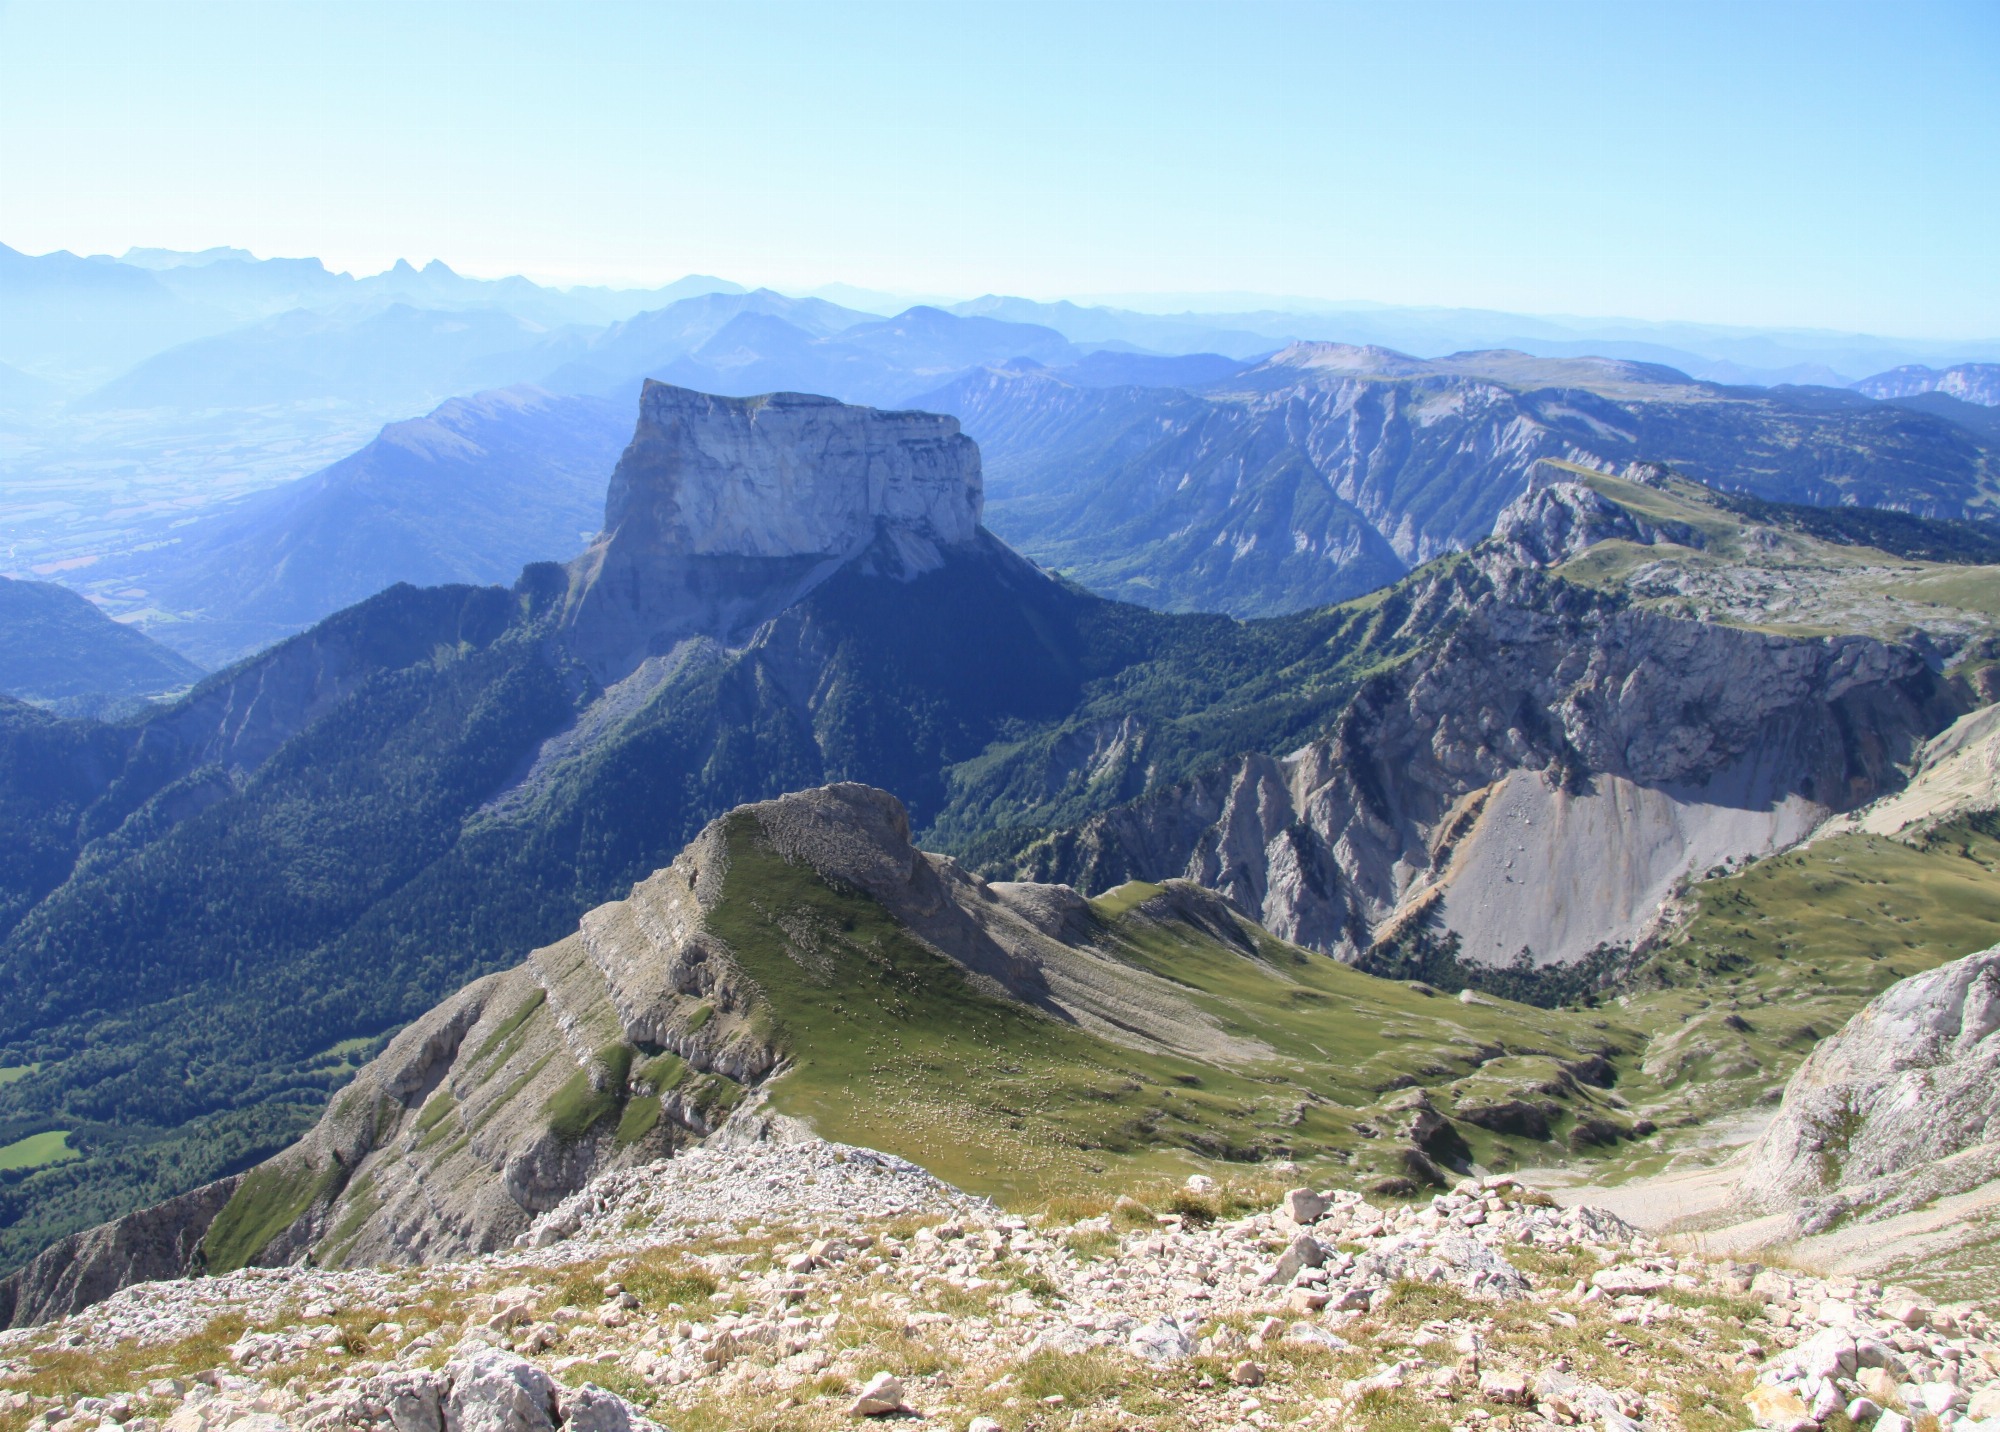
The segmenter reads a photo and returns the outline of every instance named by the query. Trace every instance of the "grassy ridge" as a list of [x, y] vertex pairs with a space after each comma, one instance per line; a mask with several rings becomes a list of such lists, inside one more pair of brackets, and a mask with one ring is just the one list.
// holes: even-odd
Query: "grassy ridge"
[[[973, 988], [958, 967], [914, 939], [870, 898], [831, 887], [810, 870], [788, 864], [767, 845], [748, 816], [730, 828], [730, 865], [722, 900], [708, 920], [764, 996], [763, 1032], [792, 1056], [772, 1092], [776, 1108], [810, 1119], [826, 1137], [895, 1151], [968, 1188], [1006, 1198], [1035, 1197], [1090, 1179], [1129, 1180], [1135, 1172], [1172, 1170], [1196, 1159], [1253, 1160], [1287, 1157], [1343, 1168], [1349, 1177], [1401, 1174], [1401, 1148], [1382, 1119], [1383, 1097], [1417, 1084], [1443, 1086], [1508, 1053], [1575, 1061], [1618, 1050], [1634, 1037], [1597, 1014], [1545, 1011], [1494, 1001], [1472, 1007], [1402, 983], [1377, 979], [1258, 933], [1255, 957], [1149, 909], [1150, 887], [1130, 887], [1097, 904], [1102, 948], [1163, 979], [1228, 1034], [1261, 1043], [1264, 1053], [1235, 1065], [1122, 1044]], [[1475, 1130], [1475, 1153], [1501, 1164], [1530, 1157], [1529, 1142]]]

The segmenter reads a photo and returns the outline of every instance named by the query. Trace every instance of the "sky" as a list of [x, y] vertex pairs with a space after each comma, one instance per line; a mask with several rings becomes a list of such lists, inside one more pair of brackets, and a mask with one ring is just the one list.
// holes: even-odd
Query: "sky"
[[796, 290], [836, 281], [904, 293], [1048, 297], [1220, 291], [1957, 338], [2000, 336], [2000, 2], [1514, 4], [835, 4], [88, 3], [0, 0], [0, 241], [27, 252], [231, 245], [373, 273], [400, 257], [559, 283], [659, 284], [693, 271]]

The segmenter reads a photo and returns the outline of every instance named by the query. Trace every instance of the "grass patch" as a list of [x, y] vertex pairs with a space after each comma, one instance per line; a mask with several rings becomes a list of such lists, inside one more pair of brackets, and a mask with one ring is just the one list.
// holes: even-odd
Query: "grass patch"
[[635, 1143], [647, 1136], [658, 1126], [663, 1114], [661, 1103], [657, 1096], [643, 1096], [632, 1100], [625, 1106], [615, 1133], [615, 1143], [622, 1148]]
[[1014, 1394], [1035, 1401], [1051, 1396], [1062, 1396], [1068, 1405], [1086, 1405], [1114, 1398], [1132, 1371], [1131, 1363], [1122, 1357], [1099, 1351], [1068, 1355], [1044, 1349], [1021, 1362], [1014, 1368]]
[[[1452, 1078], [1474, 1069], [1491, 1046], [1541, 1048], [1571, 1059], [1618, 1044], [1603, 1017], [1437, 1000], [1245, 930], [1246, 950], [1182, 919], [1149, 888], [1099, 907], [1099, 939], [1108, 953], [1167, 981], [1228, 1036], [1261, 1042], [1268, 1055], [1217, 1062], [1119, 1045], [975, 988], [957, 966], [910, 936], [875, 901], [786, 862], [767, 844], [753, 816], [738, 814], [725, 827], [730, 857], [721, 898], [707, 919], [762, 996], [749, 1012], [753, 1032], [790, 1054], [790, 1070], [770, 1086], [775, 1108], [810, 1120], [822, 1136], [905, 1155], [961, 1187], [1014, 1202], [1114, 1188], [1149, 1173], [1182, 1181], [1194, 1159], [1243, 1168], [1275, 1158], [1327, 1159], [1362, 1142], [1352, 1131], [1359, 1112], [1420, 1071]], [[1189, 1204], [1187, 1214], [1215, 1216], [1206, 1205]]]
[[80, 1152], [69, 1147], [69, 1130], [52, 1130], [31, 1135], [0, 1147], [0, 1171], [23, 1170], [47, 1166], [80, 1157]]
[[471, 1062], [476, 1064], [484, 1061], [505, 1041], [517, 1031], [543, 1004], [546, 998], [546, 991], [537, 987], [523, 1003], [489, 1034], [475, 1053]]
[[599, 1050], [588, 1067], [576, 1071], [546, 1102], [544, 1112], [550, 1130], [567, 1143], [582, 1139], [603, 1119], [622, 1107], [630, 1070], [637, 1051], [627, 1044], [613, 1043]]
[[270, 1242], [323, 1197], [340, 1187], [347, 1171], [331, 1160], [324, 1169], [280, 1164], [255, 1169], [246, 1175], [204, 1236], [202, 1249], [205, 1266], [210, 1274], [228, 1273], [252, 1263]]
[[690, 1307], [708, 1301], [720, 1287], [717, 1277], [703, 1269], [674, 1261], [671, 1256], [652, 1254], [645, 1257], [621, 1278], [625, 1289], [638, 1299], [643, 1309], [650, 1311], [663, 1309], [672, 1304]]

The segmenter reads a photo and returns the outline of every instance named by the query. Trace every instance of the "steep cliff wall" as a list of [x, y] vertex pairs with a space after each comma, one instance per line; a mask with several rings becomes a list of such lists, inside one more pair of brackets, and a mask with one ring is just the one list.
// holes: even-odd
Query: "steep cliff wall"
[[1646, 613], [1560, 583], [1495, 554], [1488, 562], [1492, 582], [1438, 642], [1364, 686], [1331, 734], [1286, 756], [1247, 755], [1195, 782], [1147, 795], [1029, 850], [1022, 873], [1099, 890], [1131, 878], [1188, 877], [1218, 890], [1280, 936], [1349, 959], [1424, 911], [1461, 937], [1464, 957], [1486, 963], [1563, 962], [1642, 932], [1678, 879], [1720, 862], [1769, 852], [1802, 838], [1821, 820], [1892, 789], [1926, 737], [1956, 715], [1955, 697], [1914, 652], [1864, 638], [1791, 639]]
[[611, 478], [602, 536], [571, 568], [572, 588], [563, 621], [566, 643], [601, 680], [613, 681], [690, 635], [738, 640], [838, 569], [880, 544], [883, 562], [907, 573], [933, 570], [946, 549], [968, 547], [977, 537], [983, 500], [978, 448], [949, 416], [851, 407], [826, 398], [786, 393], [730, 400], [649, 381], [643, 393], [637, 430]]

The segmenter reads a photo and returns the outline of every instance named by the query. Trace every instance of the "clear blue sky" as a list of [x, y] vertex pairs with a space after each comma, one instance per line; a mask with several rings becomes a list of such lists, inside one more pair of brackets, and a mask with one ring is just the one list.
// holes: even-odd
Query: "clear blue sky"
[[663, 281], [694, 270], [795, 289], [834, 280], [907, 292], [1060, 294], [1221, 290], [1958, 337], [2000, 336], [2000, 3], [1448, 4], [624, 5], [0, 3], [0, 240], [27, 251], [230, 244], [372, 272], [399, 256], [562, 282]]

